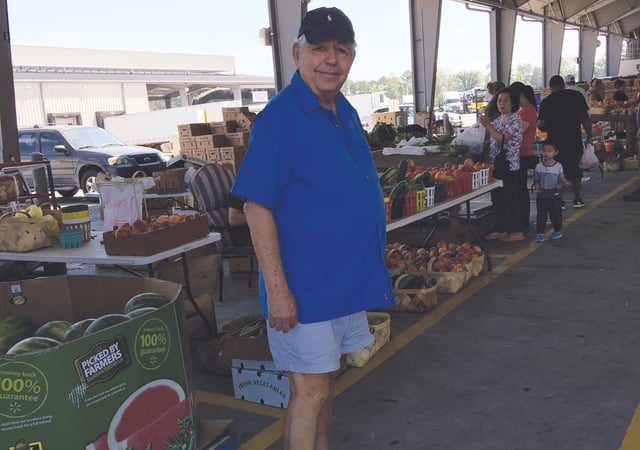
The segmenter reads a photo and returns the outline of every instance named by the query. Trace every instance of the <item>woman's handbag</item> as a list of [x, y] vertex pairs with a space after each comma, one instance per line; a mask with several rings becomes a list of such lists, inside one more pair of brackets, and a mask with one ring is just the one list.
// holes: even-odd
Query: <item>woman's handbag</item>
[[505, 178], [509, 170], [509, 164], [506, 158], [506, 154], [504, 151], [504, 134], [502, 134], [500, 149], [499, 153], [496, 156], [494, 161], [493, 178], [501, 180]]

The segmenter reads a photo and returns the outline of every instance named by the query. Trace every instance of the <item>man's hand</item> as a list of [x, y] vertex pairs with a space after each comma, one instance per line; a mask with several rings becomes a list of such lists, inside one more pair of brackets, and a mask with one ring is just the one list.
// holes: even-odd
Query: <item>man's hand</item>
[[297, 307], [295, 301], [291, 292], [287, 290], [287, 292], [279, 295], [272, 296], [268, 296], [268, 325], [278, 331], [287, 332], [296, 326], [297, 322]]

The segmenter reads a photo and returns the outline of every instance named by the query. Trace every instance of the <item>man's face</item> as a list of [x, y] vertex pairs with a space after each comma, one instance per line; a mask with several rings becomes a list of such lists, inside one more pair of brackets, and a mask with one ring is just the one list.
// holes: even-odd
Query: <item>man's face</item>
[[331, 102], [346, 80], [355, 57], [355, 49], [353, 44], [341, 43], [335, 40], [329, 40], [316, 44], [306, 43], [301, 50], [298, 44], [293, 45], [293, 56], [295, 64], [303, 80], [322, 103]]

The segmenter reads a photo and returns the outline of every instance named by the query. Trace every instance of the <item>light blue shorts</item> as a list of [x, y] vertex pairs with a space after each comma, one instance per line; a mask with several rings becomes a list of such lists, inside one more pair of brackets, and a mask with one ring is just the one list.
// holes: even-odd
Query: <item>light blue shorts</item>
[[372, 343], [374, 339], [370, 331], [367, 319], [366, 312], [360, 312], [328, 321], [305, 324], [298, 323], [293, 329], [286, 333], [267, 327], [269, 343], [276, 367], [282, 370], [300, 373], [328, 373], [339, 369], [341, 355], [358, 350]]

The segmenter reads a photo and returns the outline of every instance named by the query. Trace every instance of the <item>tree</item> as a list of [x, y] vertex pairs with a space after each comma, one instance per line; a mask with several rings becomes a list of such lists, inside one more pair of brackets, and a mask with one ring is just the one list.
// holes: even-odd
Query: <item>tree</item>
[[486, 82], [483, 82], [484, 78], [480, 72], [476, 70], [472, 71], [464, 71], [460, 72], [455, 75], [459, 83], [459, 89], [457, 90], [464, 91], [469, 90], [475, 87], [486, 85]]

